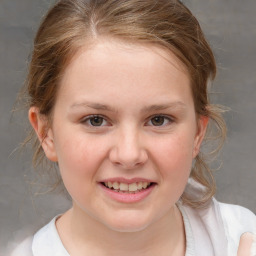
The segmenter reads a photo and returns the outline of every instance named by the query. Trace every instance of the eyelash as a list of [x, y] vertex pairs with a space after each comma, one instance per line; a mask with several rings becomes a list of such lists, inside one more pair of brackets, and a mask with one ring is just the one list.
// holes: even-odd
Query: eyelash
[[[146, 123], [146, 126], [160, 127], [164, 127], [169, 125], [174, 122], [174, 118], [166, 115], [160, 114], [156, 114], [158, 115], [151, 116]], [[108, 121], [106, 117], [101, 115], [90, 115], [82, 119], [81, 123], [88, 125], [88, 126], [98, 128], [96, 127], [112, 126], [110, 125], [102, 125], [102, 123], [99, 124], [101, 125], [93, 125], [91, 122], [93, 118], [98, 118], [102, 119], [103, 123], [108, 123]], [[155, 118], [163, 118], [163, 120], [161, 120], [165, 123], [158, 125], [156, 125], [152, 124], [152, 121]], [[148, 123], [150, 123], [151, 121], [151, 124]], [[166, 122], [167, 120], [167, 124]], [[91, 123], [88, 123], [89, 122]]]
[[[89, 115], [82, 119], [81, 123], [85, 124], [91, 127], [97, 127], [95, 128], [100, 127], [101, 127], [103, 126], [101, 125], [97, 126], [98, 125], [92, 125], [91, 123], [89, 124], [88, 122], [92, 121], [93, 118], [102, 118], [103, 122], [107, 122], [108, 124], [107, 118], [101, 115]], [[107, 125], [108, 127], [109, 126], [111, 125]], [[103, 125], [104, 126], [106, 126], [106, 125]]]
[[[164, 124], [160, 125], [154, 125], [152, 124], [147, 126], [160, 127], [164, 127], [169, 125], [173, 123], [174, 122], [174, 118], [167, 115], [161, 114], [156, 114], [158, 115], [151, 116], [146, 123], [148, 124], [150, 121], [151, 123], [154, 118], [164, 118]], [[167, 120], [167, 124], [166, 122]]]

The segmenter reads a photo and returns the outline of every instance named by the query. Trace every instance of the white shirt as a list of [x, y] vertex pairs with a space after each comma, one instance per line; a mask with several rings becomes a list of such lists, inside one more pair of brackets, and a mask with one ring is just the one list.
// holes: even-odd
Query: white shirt
[[[240, 206], [225, 204], [221, 203], [214, 199], [206, 209], [194, 209], [178, 202], [178, 206], [182, 214], [185, 226], [186, 240], [186, 256], [236, 256], [240, 238], [241, 235], [246, 232], [250, 232], [256, 234], [256, 216], [249, 210]], [[11, 256], [70, 256], [69, 254], [63, 245], [57, 231], [55, 223], [58, 216], [56, 216], [53, 220], [41, 229], [31, 238], [26, 239], [23, 243], [18, 246]]]

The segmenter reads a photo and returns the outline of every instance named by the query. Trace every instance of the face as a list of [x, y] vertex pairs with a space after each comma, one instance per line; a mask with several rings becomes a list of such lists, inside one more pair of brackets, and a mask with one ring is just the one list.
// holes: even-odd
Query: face
[[[189, 76], [185, 68], [173, 54], [162, 49], [153, 46], [133, 45], [124, 44], [114, 41], [102, 41], [90, 48], [85, 48], [76, 56], [66, 70], [61, 83], [53, 113], [52, 127], [48, 131], [46, 138], [42, 141], [42, 145], [48, 158], [53, 161], [57, 161], [65, 185], [73, 200], [73, 209], [80, 212], [101, 224], [113, 230], [126, 231], [141, 230], [156, 222], [166, 215], [171, 211], [183, 192], [189, 176], [193, 159], [198, 152], [205, 130], [204, 122], [197, 120], [190, 85]], [[34, 126], [38, 133], [44, 122], [39, 120]], [[30, 119], [33, 125], [33, 116], [37, 112], [31, 109], [30, 114]]]

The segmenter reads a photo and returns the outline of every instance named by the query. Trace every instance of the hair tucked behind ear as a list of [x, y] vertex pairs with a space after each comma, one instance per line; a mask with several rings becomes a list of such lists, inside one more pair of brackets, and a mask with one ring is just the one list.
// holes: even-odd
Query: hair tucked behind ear
[[[27, 106], [36, 106], [42, 115], [48, 118], [50, 125], [52, 111], [54, 106], [62, 74], [74, 56], [81, 48], [94, 43], [98, 39], [102, 37], [113, 38], [126, 42], [138, 44], [152, 44], [173, 52], [182, 62], [186, 67], [190, 75], [192, 92], [197, 116], [207, 116], [211, 120], [211, 125], [216, 127], [217, 136], [213, 138], [220, 141], [214, 154], [218, 152], [225, 137], [226, 129], [225, 124], [221, 116], [221, 109], [209, 103], [207, 85], [209, 80], [214, 79], [216, 72], [216, 63], [211, 49], [205, 38], [198, 21], [186, 7], [179, 0], [60, 0], [52, 7], [44, 18], [36, 36], [25, 89]], [[194, 200], [185, 192], [181, 198], [184, 202], [194, 207], [203, 206], [215, 194], [215, 184], [212, 173], [205, 160], [207, 156], [201, 153], [196, 157], [194, 166], [191, 172], [191, 177], [206, 188], [201, 198]], [[34, 140], [35, 145], [34, 164], [37, 166], [41, 164], [45, 158], [42, 148], [33, 131], [32, 131], [27, 141]], [[209, 154], [211, 159], [213, 154]]]

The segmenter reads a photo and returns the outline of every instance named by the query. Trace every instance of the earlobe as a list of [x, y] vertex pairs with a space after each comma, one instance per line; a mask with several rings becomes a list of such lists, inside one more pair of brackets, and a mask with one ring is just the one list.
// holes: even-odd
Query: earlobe
[[57, 155], [55, 150], [54, 139], [53, 133], [51, 128], [49, 128], [47, 118], [39, 113], [39, 109], [36, 107], [31, 107], [28, 114], [29, 120], [39, 140], [47, 158], [53, 162], [57, 162]]
[[197, 131], [194, 142], [193, 157], [194, 159], [197, 156], [200, 150], [200, 147], [204, 138], [207, 128], [209, 120], [209, 117], [204, 116], [200, 116], [199, 121], [198, 119], [198, 124]]

